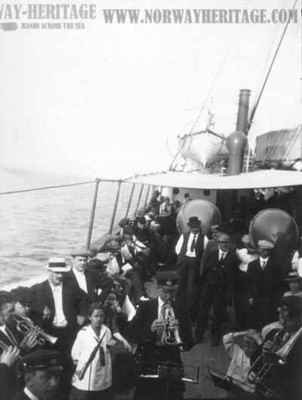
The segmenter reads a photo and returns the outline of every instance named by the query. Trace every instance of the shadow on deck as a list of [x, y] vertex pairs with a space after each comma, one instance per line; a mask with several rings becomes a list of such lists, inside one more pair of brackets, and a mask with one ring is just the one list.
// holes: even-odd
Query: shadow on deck
[[198, 367], [200, 368], [199, 375], [199, 384], [186, 384], [185, 399], [222, 399], [227, 398], [227, 392], [214, 386], [214, 385], [208, 373], [208, 367], [213, 368], [222, 372], [226, 371], [229, 363], [230, 362], [222, 344], [216, 347], [211, 347], [211, 346], [208, 340], [203, 343], [195, 345], [189, 352], [183, 353], [183, 360], [185, 368], [185, 373], [190, 374], [191, 369], [190, 366]]

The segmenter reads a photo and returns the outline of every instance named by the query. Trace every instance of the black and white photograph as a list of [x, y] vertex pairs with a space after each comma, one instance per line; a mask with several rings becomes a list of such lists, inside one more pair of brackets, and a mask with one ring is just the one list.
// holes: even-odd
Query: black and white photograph
[[302, 400], [302, 0], [0, 0], [0, 389], [0, 400]]

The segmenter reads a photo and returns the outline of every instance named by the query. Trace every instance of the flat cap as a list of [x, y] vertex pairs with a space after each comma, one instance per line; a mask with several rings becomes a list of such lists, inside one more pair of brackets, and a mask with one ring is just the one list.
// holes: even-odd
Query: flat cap
[[92, 254], [91, 250], [84, 248], [78, 248], [76, 249], [75, 249], [71, 252], [71, 256], [76, 257], [76, 256], [83, 257], [91, 257], [92, 255]]
[[288, 296], [286, 296], [281, 299], [281, 306], [286, 306], [288, 309], [290, 314], [294, 317], [298, 316], [302, 314], [302, 298], [298, 296], [292, 295]]
[[56, 371], [63, 371], [63, 364], [61, 359], [61, 355], [58, 351], [41, 349], [32, 352], [23, 357], [21, 361], [21, 365], [24, 372], [27, 372], [35, 370], [42, 370], [44, 369]]
[[274, 243], [271, 242], [267, 240], [259, 240], [257, 246], [258, 248], [262, 249], [266, 249], [270, 250], [274, 248]]
[[12, 290], [11, 293], [12, 296], [14, 301], [17, 302], [21, 303], [23, 305], [30, 305], [32, 302], [31, 289], [27, 287], [17, 287], [17, 288]]
[[296, 281], [302, 281], [302, 277], [299, 275], [297, 271], [293, 271], [289, 273], [285, 279], [285, 280], [289, 282]]

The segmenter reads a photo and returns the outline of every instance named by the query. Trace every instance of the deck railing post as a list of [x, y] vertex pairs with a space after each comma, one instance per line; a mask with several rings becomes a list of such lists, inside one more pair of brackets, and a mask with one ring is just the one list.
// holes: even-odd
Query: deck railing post
[[144, 207], [146, 208], [148, 204], [149, 194], [150, 196], [151, 187], [149, 184], [148, 186], [145, 198]]
[[97, 199], [98, 195], [99, 185], [101, 181], [98, 177], [95, 181], [95, 186], [92, 204], [90, 214], [88, 231], [86, 243], [86, 248], [89, 249], [91, 242], [94, 224], [96, 207], [97, 203]]
[[125, 215], [125, 218], [127, 218], [129, 214], [133, 198], [136, 185], [137, 184], [133, 183], [132, 186], [129, 198], [127, 207]]
[[139, 207], [143, 192], [144, 188], [145, 185], [143, 184], [141, 184], [141, 186], [138, 198], [137, 205], [135, 211], [135, 216], [137, 212], [138, 211]]
[[111, 220], [109, 231], [109, 234], [112, 234], [114, 226], [115, 220], [116, 215], [119, 201], [121, 186], [122, 181], [118, 181], [118, 186], [115, 201], [114, 207]]

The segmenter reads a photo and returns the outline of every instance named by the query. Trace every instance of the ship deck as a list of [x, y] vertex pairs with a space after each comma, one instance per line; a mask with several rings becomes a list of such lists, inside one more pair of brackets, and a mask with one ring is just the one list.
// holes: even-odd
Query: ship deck
[[186, 383], [185, 399], [223, 399], [227, 398], [227, 392], [214, 386], [208, 372], [208, 367], [225, 372], [230, 361], [226, 353], [222, 344], [213, 348], [206, 336], [204, 343], [195, 345], [189, 352], [184, 352], [182, 357], [185, 369], [185, 375], [190, 375], [192, 368], [190, 367], [199, 367], [199, 383], [195, 384], [190, 383]]

